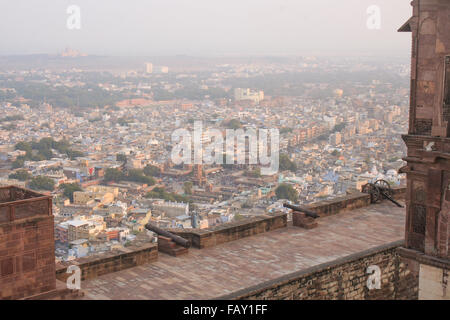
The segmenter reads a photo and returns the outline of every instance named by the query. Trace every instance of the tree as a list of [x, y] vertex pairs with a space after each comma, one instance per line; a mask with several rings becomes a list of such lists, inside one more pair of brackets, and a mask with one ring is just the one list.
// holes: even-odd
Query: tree
[[341, 155], [339, 151], [335, 150], [331, 153], [331, 154], [336, 157], [339, 157]]
[[153, 176], [151, 177], [159, 176], [161, 172], [160, 168], [157, 167], [152, 165], [147, 165], [143, 170], [143, 171], [146, 176]]
[[294, 172], [297, 170], [297, 167], [295, 163], [291, 161], [287, 155], [285, 154], [280, 154], [279, 163], [280, 170], [284, 171], [286, 170]]
[[27, 152], [23, 159], [28, 160], [36, 161], [49, 160], [54, 157], [53, 149], [57, 150], [60, 154], [65, 154], [73, 160], [78, 157], [84, 156], [84, 153], [70, 148], [70, 143], [66, 140], [55, 141], [53, 138], [43, 138], [39, 141], [25, 142], [23, 141], [16, 144], [15, 149]]
[[295, 202], [298, 200], [298, 194], [296, 190], [291, 186], [293, 185], [285, 184], [281, 184], [276, 188], [275, 192], [278, 199], [285, 199]]
[[260, 178], [261, 176], [261, 169], [258, 167], [257, 167], [252, 170], [246, 170], [244, 173], [244, 175], [249, 177], [256, 178]]
[[18, 171], [9, 175], [9, 178], [12, 179], [16, 179], [20, 181], [26, 181], [32, 178], [32, 175], [26, 170], [18, 170]]
[[293, 130], [292, 128], [286, 127], [282, 127], [279, 132], [281, 134], [287, 133], [291, 133]]
[[60, 186], [63, 190], [63, 195], [70, 199], [71, 202], [73, 202], [73, 196], [74, 192], [80, 191], [84, 191], [83, 190], [80, 185], [79, 185], [77, 183], [73, 183], [69, 184], [63, 184]]
[[234, 129], [235, 130], [241, 128], [242, 128], [242, 126], [241, 122], [237, 119], [231, 119], [231, 120], [224, 122], [224, 126], [230, 129]]
[[121, 126], [129, 126], [127, 125], [133, 121], [129, 119], [124, 117], [120, 117], [122, 118], [117, 119], [117, 123]]
[[17, 143], [15, 146], [15, 150], [20, 150], [28, 152], [31, 152], [32, 148], [30, 143], [26, 142], [22, 142], [24, 141]]
[[145, 195], [146, 198], [155, 199], [163, 199], [167, 201], [191, 203], [192, 201], [187, 197], [174, 193], [172, 193], [166, 192], [164, 188], [156, 187]]
[[343, 123], [336, 124], [333, 129], [332, 132], [332, 133], [337, 132], [341, 132], [346, 126], [347, 125], [346, 122], [341, 122]]
[[19, 168], [23, 168], [25, 160], [24, 157], [17, 157], [15, 161], [12, 164], [12, 168], [15, 169]]
[[80, 151], [74, 150], [68, 150], [66, 153], [68, 157], [72, 160], [74, 160], [79, 157], [83, 157], [84, 155], [84, 153]]
[[51, 138], [43, 138], [37, 143], [36, 148], [36, 149], [40, 151], [43, 150], [48, 150], [52, 149], [54, 144], [54, 140]]
[[37, 176], [30, 181], [29, 186], [31, 189], [36, 190], [45, 190], [52, 191], [54, 190], [55, 182], [51, 178], [43, 176]]
[[126, 163], [127, 161], [127, 156], [124, 154], [117, 154], [116, 157], [116, 161], [123, 162], [121, 163]]
[[120, 181], [123, 179], [124, 175], [121, 170], [120, 170], [116, 168], [107, 168], [105, 172], [104, 180], [107, 182], [114, 181]]
[[319, 141], [327, 141], [329, 137], [329, 133], [324, 133], [326, 134], [323, 134], [317, 137], [316, 139]]
[[39, 155], [43, 155], [41, 156], [47, 160], [49, 160], [54, 157], [53, 153], [50, 148], [48, 149], [43, 149], [39, 151]]
[[143, 170], [136, 169], [132, 169], [130, 170], [129, 170], [127, 175], [122, 178], [123, 180], [136, 182], [143, 183], [144, 183], [150, 186], [154, 185], [156, 183], [154, 179], [151, 177], [146, 176], [143, 174]]
[[186, 181], [183, 186], [184, 190], [184, 193], [190, 195], [192, 194], [192, 191], [193, 183], [189, 181]]

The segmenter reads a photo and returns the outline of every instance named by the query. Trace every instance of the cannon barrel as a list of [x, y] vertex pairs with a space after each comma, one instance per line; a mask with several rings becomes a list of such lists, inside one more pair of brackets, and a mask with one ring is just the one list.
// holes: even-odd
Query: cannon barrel
[[291, 205], [286, 203], [282, 205], [286, 208], [287, 208], [291, 209], [295, 211], [301, 212], [310, 217], [315, 218], [313, 219], [319, 218], [319, 215], [316, 213], [303, 207]]
[[191, 245], [190, 241], [186, 239], [174, 234], [162, 229], [155, 226], [149, 223], [145, 227], [145, 228], [158, 234], [159, 235], [170, 238], [171, 239], [177, 244], [182, 246], [188, 249]]
[[384, 191], [382, 189], [381, 193], [385, 198], [389, 200], [396, 205], [401, 208], [404, 208], [404, 206], [391, 197], [391, 196]]

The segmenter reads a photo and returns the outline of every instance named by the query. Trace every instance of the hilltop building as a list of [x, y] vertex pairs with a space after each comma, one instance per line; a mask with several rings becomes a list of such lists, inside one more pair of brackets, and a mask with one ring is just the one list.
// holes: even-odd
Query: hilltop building
[[261, 101], [264, 100], [264, 92], [262, 91], [252, 91], [251, 89], [247, 88], [244, 89], [240, 88], [236, 88], [234, 91], [235, 102], [236, 101], [250, 100], [257, 104]]

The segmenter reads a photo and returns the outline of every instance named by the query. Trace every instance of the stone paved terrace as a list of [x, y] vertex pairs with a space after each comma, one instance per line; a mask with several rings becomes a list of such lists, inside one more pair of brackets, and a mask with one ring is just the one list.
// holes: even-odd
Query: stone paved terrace
[[405, 209], [399, 208], [387, 201], [383, 203], [319, 219], [319, 226], [311, 231], [291, 226], [251, 237], [238, 240], [202, 250], [191, 248], [188, 254], [177, 257], [160, 254], [157, 262], [101, 276], [95, 279], [82, 282], [82, 288], [85, 292], [84, 299], [211, 299], [291, 273], [340, 258], [394, 241], [402, 240], [404, 236]]

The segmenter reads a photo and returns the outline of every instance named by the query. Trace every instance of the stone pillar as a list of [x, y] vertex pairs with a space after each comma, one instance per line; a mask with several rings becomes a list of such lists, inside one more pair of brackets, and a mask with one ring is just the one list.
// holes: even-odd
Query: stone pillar
[[400, 252], [407, 258], [412, 269], [419, 273], [419, 299], [450, 299], [450, 293], [447, 289], [448, 273], [450, 266], [449, 238], [450, 190], [450, 102], [447, 96], [450, 91], [450, 0], [414, 0], [412, 4], [413, 8], [413, 17], [400, 28], [401, 32], [412, 32], [411, 90], [409, 127], [408, 134], [403, 136], [408, 152], [404, 159], [408, 165], [400, 170], [407, 174], [405, 246]]

